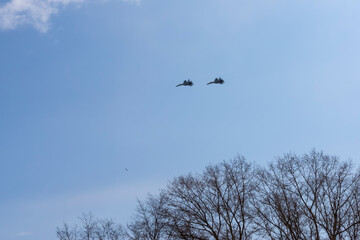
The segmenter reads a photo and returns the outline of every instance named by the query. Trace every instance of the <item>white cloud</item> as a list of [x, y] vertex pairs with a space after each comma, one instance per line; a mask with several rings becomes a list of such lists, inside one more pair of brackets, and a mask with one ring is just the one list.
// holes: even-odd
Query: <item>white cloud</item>
[[70, 3], [78, 3], [83, 0], [12, 0], [1, 7], [0, 8], [0, 29], [6, 30], [9, 29], [14, 29], [20, 25], [27, 24], [31, 24], [37, 29], [42, 32], [47, 32], [49, 25], [49, 20], [52, 15], [57, 13], [60, 7], [66, 6]]
[[[69, 4], [74, 3], [80, 3], [84, 0], [11, 0], [0, 7], [0, 30], [9, 30], [14, 29], [21, 25], [27, 24], [32, 25], [41, 32], [45, 32], [48, 30], [50, 17], [54, 14], [58, 13], [59, 9]], [[133, 2], [139, 4], [141, 0], [122, 0], [125, 2]]]

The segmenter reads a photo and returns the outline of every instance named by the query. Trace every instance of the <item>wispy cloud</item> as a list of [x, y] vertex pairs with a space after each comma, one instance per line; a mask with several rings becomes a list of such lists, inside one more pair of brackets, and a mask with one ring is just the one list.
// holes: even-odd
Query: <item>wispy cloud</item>
[[132, 3], [134, 3], [138, 5], [140, 4], [141, 0], [123, 0], [121, 1]]
[[31, 232], [20, 232], [14, 235], [18, 236], [16, 237], [20, 237], [32, 235], [35, 233]]
[[46, 32], [49, 27], [49, 20], [52, 15], [57, 13], [60, 8], [67, 5], [71, 3], [78, 3], [83, 1], [81, 0], [12, 0], [8, 2], [0, 8], [0, 29], [6, 30], [10, 29], [14, 29], [20, 25], [29, 24], [34, 26], [38, 30], [42, 32]]
[[160, 189], [160, 187], [164, 187], [166, 183], [160, 180], [145, 180], [147, 181], [134, 182], [126, 184], [115, 185], [111, 186], [104, 187], [100, 189], [70, 195], [62, 196], [58, 196], [52, 199], [45, 199], [47, 200], [36, 202], [40, 205], [37, 207], [43, 207], [49, 205], [53, 208], [53, 205], [67, 207], [71, 208], [73, 207], [77, 208], [80, 206], [89, 206], [116, 204], [128, 202], [136, 202], [136, 198], [145, 198], [149, 192], [156, 193], [156, 190]]
[[[75, 3], [80, 4], [85, 0], [10, 0], [10, 1], [0, 6], [0, 30], [9, 30], [17, 28], [18, 26], [27, 24], [32, 25], [41, 32], [46, 32], [49, 28], [49, 23], [50, 17], [58, 12], [62, 8], [70, 4], [74, 4]], [[141, 0], [122, 0], [128, 2], [133, 2], [139, 4]]]
[[[146, 179], [137, 179], [133, 181], [119, 182], [112, 185], [99, 186], [96, 188], [92, 188], [77, 192], [67, 193], [59, 193], [54, 196], [45, 196], [35, 199], [27, 199], [8, 202], [0, 205], [0, 211], [2, 214], [0, 217], [0, 239], [50, 239], [44, 236], [52, 236], [54, 230], [64, 222], [73, 223], [77, 222], [77, 218], [81, 213], [90, 211], [100, 218], [113, 218], [119, 223], [126, 224], [131, 218], [137, 205], [137, 197], [141, 200], [145, 200], [148, 193], [157, 194], [161, 188], [166, 186], [167, 181], [161, 178], [159, 179], [148, 178]], [[12, 229], [18, 229], [19, 231], [12, 231]], [[9, 229], [3, 233], [4, 229]]]

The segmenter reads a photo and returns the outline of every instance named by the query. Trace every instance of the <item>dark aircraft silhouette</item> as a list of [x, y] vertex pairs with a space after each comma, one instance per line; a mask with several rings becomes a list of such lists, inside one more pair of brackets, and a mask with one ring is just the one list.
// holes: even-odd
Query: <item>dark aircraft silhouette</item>
[[179, 84], [175, 87], [184, 86], [192, 86], [193, 84], [192, 80], [191, 82], [190, 79], [187, 80], [183, 80], [185, 81], [181, 84]]
[[219, 78], [215, 78], [215, 80], [211, 82], [207, 83], [207, 85], [212, 84], [223, 84], [224, 82], [224, 81], [220, 76]]

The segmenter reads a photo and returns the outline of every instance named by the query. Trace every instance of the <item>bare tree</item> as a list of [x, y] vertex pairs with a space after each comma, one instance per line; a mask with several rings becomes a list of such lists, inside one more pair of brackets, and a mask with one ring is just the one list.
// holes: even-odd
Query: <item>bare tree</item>
[[350, 209], [348, 213], [345, 218], [345, 221], [347, 221], [347, 225], [350, 226], [346, 231], [347, 239], [352, 240], [356, 240], [360, 239], [360, 224], [353, 224], [355, 223], [359, 223], [360, 221], [360, 185], [358, 181], [355, 187], [354, 185], [354, 190], [352, 195], [351, 198], [352, 198], [351, 203]]
[[250, 198], [254, 191], [253, 170], [250, 164], [246, 163], [244, 157], [238, 157], [228, 162], [224, 162], [218, 165], [212, 166], [208, 166], [204, 172], [200, 175], [194, 176], [190, 174], [176, 178], [172, 182], [168, 187], [167, 192], [168, 199], [167, 204], [167, 213], [168, 223], [172, 232], [172, 236], [178, 239], [250, 239], [255, 231], [252, 224], [252, 216], [251, 211]]
[[94, 240], [97, 234], [95, 233], [99, 231], [98, 222], [99, 224], [98, 220], [96, 220], [91, 212], [89, 213], [83, 213], [83, 214], [80, 218], [80, 219], [82, 223], [82, 228], [80, 232], [81, 239], [86, 240]]
[[320, 223], [322, 228], [325, 230], [329, 239], [334, 240], [344, 238], [344, 232], [353, 227], [359, 224], [358, 216], [353, 216], [352, 220], [347, 216], [351, 216], [352, 208], [357, 205], [354, 193], [357, 192], [357, 188], [359, 183], [359, 175], [355, 175], [352, 173], [353, 165], [349, 162], [345, 162], [341, 163], [335, 162], [334, 167], [325, 177], [324, 175], [325, 180], [321, 190], [322, 194], [320, 195], [319, 202]]
[[64, 223], [62, 228], [57, 227], [57, 238], [60, 240], [80, 240], [79, 233], [79, 231], [77, 225], [74, 225], [74, 226], [70, 228], [66, 223]]
[[280, 159], [275, 163], [271, 163], [267, 169], [259, 169], [256, 174], [258, 181], [255, 198], [253, 200], [253, 204], [257, 212], [257, 217], [255, 222], [262, 231], [263, 237], [267, 236], [271, 239], [308, 239], [309, 233], [309, 229], [306, 228], [307, 220], [303, 212], [300, 208], [301, 202], [300, 198], [295, 195], [296, 190], [291, 183], [291, 179], [287, 174], [295, 171], [292, 169], [294, 159], [290, 156], [287, 162]]
[[146, 201], [142, 202], [138, 200], [138, 204], [134, 218], [134, 220], [127, 226], [128, 230], [126, 235], [129, 239], [134, 240], [154, 240], [167, 239], [165, 230], [166, 224], [164, 215], [165, 197], [163, 194], [159, 194], [159, 196], [156, 196], [149, 194]]
[[125, 239], [125, 234], [124, 229], [121, 225], [115, 224], [112, 219], [97, 219], [90, 213], [84, 213], [79, 219], [81, 220], [82, 224], [81, 228], [78, 228], [76, 225], [70, 229], [65, 222], [62, 228], [57, 228], [57, 236], [59, 240], [120, 240]]
[[145, 201], [139, 201], [133, 220], [125, 228], [115, 223], [111, 220], [94, 218], [91, 213], [85, 214], [81, 217], [81, 227], [69, 227], [65, 222], [62, 228], [57, 228], [58, 240], [176, 240], [180, 239], [193, 240], [248, 240], [252, 239], [293, 240], [306, 240], [310, 239], [319, 240], [327, 239], [332, 240], [360, 240], [360, 171], [355, 171], [350, 161], [339, 161], [338, 157], [325, 154], [321, 152], [312, 151], [301, 156], [290, 153], [278, 158], [264, 167], [256, 169], [242, 157], [238, 156], [232, 160], [215, 165], [210, 165], [200, 174], [195, 175], [191, 174], [177, 177], [158, 195], [149, 195]]
[[124, 239], [125, 235], [125, 231], [123, 227], [121, 225], [117, 224], [111, 219], [99, 219], [101, 220], [97, 220], [98, 224], [95, 234], [97, 240], [119, 240]]
[[267, 236], [271, 239], [329, 239], [333, 240], [340, 239], [346, 239], [346, 234], [358, 227], [360, 223], [355, 209], [357, 196], [356, 193], [359, 183], [359, 174], [354, 174], [352, 170], [352, 166], [350, 162], [339, 162], [337, 157], [324, 154], [320, 152], [313, 151], [300, 157], [293, 154], [287, 154], [283, 157], [270, 164], [268, 168], [259, 170], [257, 174], [258, 182], [257, 196], [254, 204], [257, 210], [257, 224], [262, 230], [263, 234]]

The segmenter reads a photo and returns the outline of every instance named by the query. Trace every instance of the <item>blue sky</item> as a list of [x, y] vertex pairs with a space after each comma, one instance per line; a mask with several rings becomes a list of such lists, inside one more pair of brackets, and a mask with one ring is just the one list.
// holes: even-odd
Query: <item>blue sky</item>
[[[56, 240], [55, 228], [64, 222], [75, 222], [82, 212], [92, 211], [97, 217], [110, 217], [122, 223], [130, 219], [138, 197], [143, 200], [148, 192], [155, 193], [173, 177], [184, 173], [201, 171], [207, 164], [229, 159], [238, 154], [244, 155], [249, 161], [262, 164], [285, 152], [303, 153], [315, 148], [360, 163], [360, 80], [360, 29], [360, 1], [263, 0], [246, 1], [232, 0], [192, 0], [176, 1], [154, 0], [129, 1], [113, 0], [0, 0], [0, 167], [0, 239], [17, 240]], [[188, 78], [193, 80], [194, 86], [190, 88], [175, 88], [177, 84]], [[221, 75], [226, 83], [221, 86], [205, 84]]]

